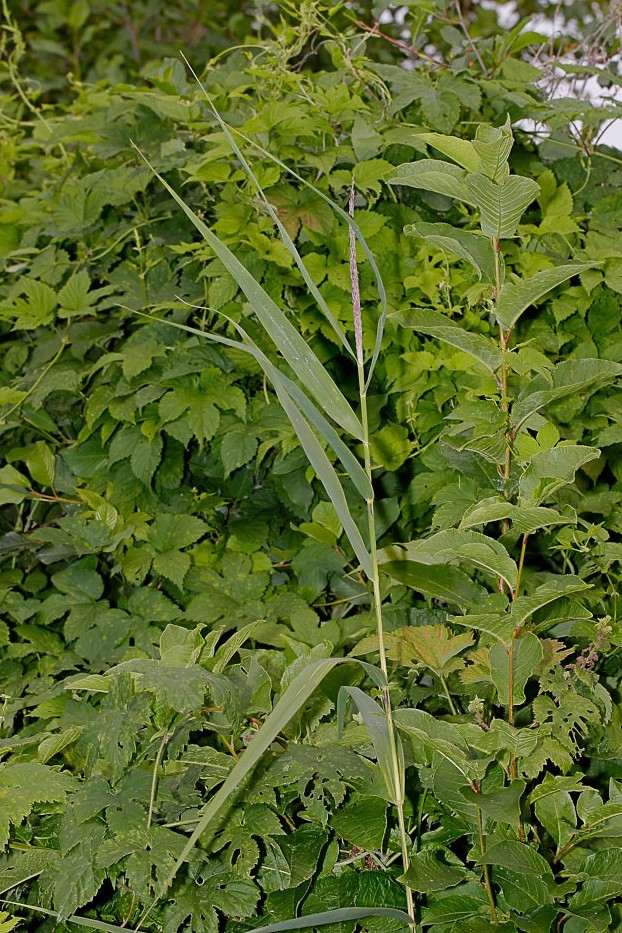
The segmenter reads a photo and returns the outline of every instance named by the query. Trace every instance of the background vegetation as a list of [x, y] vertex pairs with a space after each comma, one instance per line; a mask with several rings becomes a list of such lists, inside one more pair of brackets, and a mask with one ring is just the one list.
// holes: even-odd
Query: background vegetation
[[[183, 49], [220, 114], [233, 127], [260, 184], [340, 327], [354, 344], [349, 230], [322, 195], [346, 209], [353, 178], [356, 222], [378, 266], [386, 292], [388, 319], [368, 396], [378, 547], [419, 541], [413, 562], [441, 570], [381, 577], [391, 694], [404, 747], [407, 829], [417, 925], [444, 930], [598, 931], [622, 929], [622, 736], [618, 602], [622, 460], [622, 409], [616, 383], [622, 356], [621, 155], [597, 142], [605, 121], [620, 114], [615, 99], [593, 102], [583, 92], [597, 82], [605, 99], [619, 86], [616, 4], [565, 5], [565, 34], [551, 38], [532, 29], [528, 18], [555, 5], [519, 1], [516, 29], [499, 25], [499, 8], [432, 0], [404, 5], [404, 23], [377, 23], [385, 3], [111, 3], [23, 1], [4, 4], [0, 170], [1, 649], [0, 889], [9, 902], [0, 929], [71, 930], [77, 921], [131, 928], [158, 897], [142, 929], [235, 933], [335, 908], [405, 908], [400, 837], [378, 750], [355, 707], [338, 729], [340, 687], [376, 689], [360, 665], [337, 665], [291, 718], [161, 897], [203, 805], [249, 748], [279, 698], [314, 661], [347, 656], [377, 659], [371, 590], [337, 516], [255, 357], [202, 339], [200, 331], [232, 336], [241, 324], [269, 359], [279, 359], [233, 276], [137, 154], [132, 142], [232, 251], [295, 325], [355, 409], [359, 402], [357, 372], [301, 276], [266, 207], [177, 50]], [[393, 183], [398, 165], [453, 155], [433, 147], [426, 131], [472, 140], [481, 125], [503, 126], [508, 115], [515, 133], [508, 166], [537, 185], [517, 229], [502, 240], [502, 259], [510, 284], [576, 262], [574, 274], [541, 294], [516, 323], [502, 388], [464, 335], [498, 341], [494, 284], [425, 224], [477, 231], [478, 211], [434, 189]], [[365, 353], [372, 355], [380, 308], [377, 278], [361, 250], [359, 268]], [[507, 645], [490, 619], [508, 615], [508, 595], [523, 598], [516, 678], [508, 684]], [[406, 930], [403, 918], [344, 916], [334, 932]], [[465, 549], [465, 530], [477, 528], [497, 555], [490, 566]], [[366, 535], [366, 505], [336, 462], [355, 521]], [[506, 474], [509, 398], [527, 417], [511, 438], [513, 464]], [[422, 323], [421, 309], [460, 325], [455, 339]], [[499, 566], [521, 577], [500, 586]], [[191, 334], [155, 318], [195, 327]]]

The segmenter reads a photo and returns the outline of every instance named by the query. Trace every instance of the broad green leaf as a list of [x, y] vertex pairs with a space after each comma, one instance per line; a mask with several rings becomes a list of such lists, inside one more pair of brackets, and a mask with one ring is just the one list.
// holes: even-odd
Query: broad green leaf
[[31, 487], [30, 481], [14, 467], [9, 465], [0, 468], [0, 506], [8, 504], [19, 504], [25, 499]]
[[476, 173], [481, 170], [481, 163], [480, 158], [472, 142], [458, 137], [446, 135], [434, 132], [417, 133], [417, 138], [432, 146], [450, 158], [463, 168], [470, 172]]
[[576, 471], [592, 460], [597, 459], [600, 455], [600, 451], [596, 448], [578, 445], [563, 445], [535, 454], [519, 481], [519, 490], [520, 496], [531, 504], [539, 505], [547, 499], [558, 489], [573, 482], [575, 478]]
[[[522, 705], [526, 699], [524, 689], [529, 678], [533, 675], [534, 669], [543, 658], [543, 650], [540, 641], [533, 633], [528, 632], [524, 636], [514, 639], [513, 652], [512, 696], [514, 705]], [[509, 703], [511, 650], [500, 644], [496, 644], [490, 649], [489, 656], [492, 680], [497, 691], [500, 704], [507, 707]]]
[[156, 170], [139, 150], [137, 150], [154, 174], [199, 231], [228, 271], [239, 284], [264, 328], [279, 351], [297, 375], [304, 380], [306, 386], [325, 412], [344, 428], [351, 436], [362, 439], [362, 426], [349, 404], [313, 351], [261, 285], [220, 239], [216, 236]]
[[593, 263], [575, 263], [558, 266], [557, 268], [543, 270], [529, 277], [516, 282], [507, 282], [503, 285], [494, 313], [501, 326], [507, 331], [512, 329], [524, 311], [558, 285], [594, 266]]
[[454, 624], [485, 633], [507, 648], [511, 645], [515, 626], [509, 613], [499, 613], [468, 614], [450, 617], [450, 621]]
[[537, 875], [517, 872], [501, 866], [495, 866], [494, 871], [495, 882], [500, 885], [508, 905], [522, 914], [530, 914], [531, 925], [526, 929], [530, 931], [550, 930], [552, 921], [557, 914], [557, 909], [545, 907], [553, 903], [553, 897], [549, 888], [553, 886], [545, 884]]
[[402, 326], [426, 334], [451, 345], [469, 354], [481, 363], [489, 370], [494, 373], [501, 365], [501, 352], [492, 340], [466, 330], [457, 323], [437, 312], [427, 309], [414, 309], [396, 314], [395, 318]]
[[593, 359], [573, 359], [563, 361], [552, 368], [547, 377], [539, 375], [526, 387], [512, 407], [512, 423], [518, 427], [532, 415], [546, 406], [569, 396], [576, 396], [588, 390], [595, 391], [622, 376], [622, 365], [609, 360]]
[[471, 894], [458, 893], [444, 896], [423, 911], [422, 918], [424, 926], [432, 926], [438, 924], [459, 923], [468, 918], [478, 915], [489, 916], [490, 910], [487, 900], [481, 898]]
[[407, 560], [393, 560], [381, 564], [381, 570], [392, 578], [430, 597], [442, 600], [454, 605], [474, 608], [480, 603], [485, 591], [480, 587], [472, 582], [466, 574], [451, 565], [433, 565]]
[[37, 759], [41, 764], [45, 764], [56, 755], [73, 743], [79, 738], [83, 731], [83, 726], [72, 726], [48, 737], [42, 740], [38, 746], [37, 753]]
[[458, 728], [451, 723], [436, 717], [422, 709], [400, 708], [394, 711], [394, 719], [399, 728], [412, 735], [424, 734], [426, 738], [434, 740], [442, 740], [455, 746], [462, 760], [469, 752], [469, 747]]
[[358, 687], [344, 687], [340, 689], [337, 707], [338, 723], [342, 726], [344, 717], [346, 696], [350, 697], [356, 705], [360, 715], [370, 735], [380, 770], [383, 776], [388, 796], [392, 803], [402, 805], [404, 798], [403, 754], [399, 736], [392, 735], [386, 714], [378, 704]]
[[576, 814], [572, 798], [567, 790], [558, 790], [538, 799], [534, 805], [536, 817], [555, 841], [558, 849], [565, 845], [573, 835], [576, 829]]
[[521, 780], [514, 780], [507, 786], [489, 793], [477, 793], [470, 787], [461, 788], [462, 794], [468, 802], [482, 810], [484, 814], [496, 822], [509, 824], [518, 830], [520, 818], [520, 800], [525, 790], [525, 782]]
[[382, 849], [387, 827], [387, 803], [378, 797], [366, 796], [357, 796], [345, 806], [335, 812], [330, 820], [330, 825], [337, 834], [360, 849]]
[[440, 858], [441, 852], [437, 850], [426, 849], [413, 855], [408, 870], [403, 877], [412, 890], [423, 893], [445, 890], [455, 886], [465, 879], [469, 873], [466, 867], [444, 861]]
[[519, 628], [539, 609], [559, 599], [580, 593], [590, 588], [591, 584], [586, 583], [576, 576], [569, 574], [550, 579], [536, 588], [531, 594], [517, 597], [511, 605], [510, 613], [511, 621], [515, 628]]
[[610, 802], [597, 807], [590, 812], [586, 819], [585, 825], [581, 829], [581, 839], [603, 838], [613, 839], [622, 837], [622, 802]]
[[414, 236], [422, 238], [445, 251], [456, 255], [472, 265], [481, 280], [483, 274], [491, 282], [495, 282], [495, 265], [493, 248], [490, 240], [480, 234], [468, 232], [444, 223], [414, 223], [404, 227], [404, 233], [408, 236]]
[[467, 184], [467, 172], [463, 169], [446, 161], [424, 159], [416, 162], [406, 163], [399, 166], [384, 179], [391, 185], [402, 185], [422, 189], [470, 203], [474, 203]]
[[566, 524], [572, 521], [556, 511], [545, 507], [538, 507], [518, 506], [499, 496], [495, 496], [481, 500], [466, 511], [460, 523], [460, 529], [467, 529], [477, 525], [510, 519], [512, 523], [512, 529], [522, 535], [531, 534], [540, 529], [558, 524]]
[[587, 856], [580, 867], [581, 874], [587, 877], [578, 893], [571, 898], [570, 905], [573, 910], [603, 900], [610, 901], [622, 895], [622, 848], [608, 848]]
[[493, 181], [497, 181], [506, 177], [509, 171], [507, 163], [514, 142], [509, 115], [504, 125], [500, 127], [494, 127], [484, 124], [478, 126], [475, 138], [472, 145], [480, 164], [480, 168], [473, 170], [483, 174]]
[[521, 217], [527, 207], [537, 196], [540, 190], [537, 182], [523, 176], [511, 175], [496, 183], [480, 173], [467, 177], [466, 182], [469, 202], [475, 205], [480, 210], [480, 225], [485, 236], [495, 239], [513, 237]]
[[543, 857], [530, 845], [515, 840], [507, 840], [488, 847], [486, 853], [478, 859], [478, 863], [504, 867], [520, 874], [530, 874], [539, 876], [544, 880], [553, 880], [551, 868]]
[[505, 549], [497, 540], [480, 533], [468, 530], [448, 529], [424, 538], [404, 544], [395, 544], [383, 549], [378, 556], [379, 562], [383, 564], [388, 561], [412, 561], [420, 564], [435, 565], [465, 562], [505, 580], [510, 587], [514, 588], [517, 575], [517, 566]]

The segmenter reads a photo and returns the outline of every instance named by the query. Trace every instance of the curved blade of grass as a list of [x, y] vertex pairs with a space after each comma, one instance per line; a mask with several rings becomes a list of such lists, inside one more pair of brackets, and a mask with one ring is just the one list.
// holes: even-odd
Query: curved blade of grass
[[236, 128], [228, 126], [230, 131], [251, 145], [266, 158], [270, 160], [312, 191], [329, 205], [353, 230], [373, 271], [376, 280], [381, 306], [381, 311], [377, 325], [375, 344], [368, 370], [366, 389], [369, 386], [380, 351], [387, 313], [387, 301], [385, 287], [379, 269], [372, 253], [359, 227], [349, 214], [327, 195], [286, 164]]
[[[122, 927], [78, 915], [72, 915], [63, 921], [65, 923], [70, 923], [109, 933], [127, 933], [127, 927]], [[25, 910], [40, 913], [58, 920], [58, 913], [41, 907], [16, 901], [0, 899], [0, 903], [15, 907], [19, 907]], [[135, 933], [138, 933], [140, 928], [136, 928]]]
[[[305, 416], [334, 451], [348, 475], [365, 501], [373, 496], [373, 490], [367, 474], [353, 453], [341, 439], [332, 426], [297, 384], [275, 367], [287, 391]], [[252, 356], [262, 365], [257, 353], [252, 346], [211, 332], [207, 332], [186, 324], [155, 317], [138, 311], [132, 312], [151, 321], [156, 321], [247, 353]], [[241, 327], [221, 312], [217, 312], [243, 334], [247, 336]], [[189, 305], [199, 310], [206, 310], [203, 306]]]
[[346, 336], [338, 321], [334, 316], [317, 286], [309, 274], [303, 260], [287, 230], [280, 219], [277, 212], [270, 203], [252, 169], [236, 142], [228, 126], [219, 113], [203, 84], [186, 57], [182, 51], [181, 56], [200, 88], [214, 116], [218, 122], [228, 142], [263, 202], [270, 216], [277, 227], [284, 243], [294, 260], [307, 286], [347, 352], [355, 359], [355, 353], [349, 344]]
[[347, 696], [351, 698], [356, 705], [365, 725], [369, 732], [380, 769], [383, 776], [388, 794], [391, 802], [397, 805], [403, 804], [404, 799], [403, 774], [403, 748], [397, 735], [397, 753], [400, 766], [398, 776], [395, 771], [390, 729], [386, 714], [379, 704], [358, 687], [344, 687], [339, 690], [337, 709], [339, 730], [343, 727], [344, 716]]
[[[160, 892], [140, 919], [138, 929], [171, 885], [179, 869], [187, 859], [198, 840], [204, 833], [221, 808], [226, 805], [241, 783], [254, 767], [288, 723], [299, 711], [324, 678], [338, 665], [354, 661], [349, 658], [326, 658], [312, 662], [297, 675], [283, 693], [250, 744], [239, 758], [220, 788], [205, 807], [197, 825], [163, 884]], [[386, 681], [380, 671], [371, 665], [357, 661], [379, 686], [386, 686]]]
[[350, 907], [335, 909], [273, 924], [254, 929], [248, 933], [281, 933], [281, 931], [298, 930], [309, 931], [316, 927], [334, 923], [358, 920], [373, 916], [380, 916], [399, 920], [412, 925], [412, 920], [406, 912], [395, 908], [369, 907]]
[[[338, 515], [346, 535], [365, 574], [370, 577], [372, 570], [371, 556], [350, 511], [344, 491], [338, 476], [327, 455], [289, 391], [288, 386], [295, 388], [297, 397], [302, 401], [307, 411], [314, 413], [314, 422], [322, 434], [322, 427], [329, 427], [327, 442], [336, 442], [338, 456], [346, 469], [354, 462], [359, 467], [355, 475], [365, 492], [370, 484], [366, 475], [351, 453], [317, 410], [292, 381], [283, 376], [276, 366], [262, 352], [240, 325], [223, 315], [241, 334], [244, 343], [174, 322], [164, 322], [183, 330], [191, 332], [218, 343], [246, 351], [258, 361], [275, 389], [276, 394], [298, 437], [308, 459], [325, 489]], [[148, 317], [140, 312], [134, 312]]]
[[348, 402], [310, 347], [260, 284], [221, 240], [207, 226], [184, 200], [154, 168], [139, 148], [132, 144], [141, 157], [200, 233], [242, 289], [262, 325], [279, 351], [296, 373], [300, 373], [311, 393], [316, 399], [326, 414], [339, 424], [352, 436], [363, 440], [363, 427]]

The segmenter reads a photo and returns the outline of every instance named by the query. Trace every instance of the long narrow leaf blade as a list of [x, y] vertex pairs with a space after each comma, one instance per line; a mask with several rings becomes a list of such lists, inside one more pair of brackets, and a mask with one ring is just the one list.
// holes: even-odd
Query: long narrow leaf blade
[[354, 659], [326, 658], [312, 662], [297, 675], [284, 692], [245, 751], [238, 760], [218, 791], [207, 804], [197, 825], [163, 884], [161, 890], [150, 907], [142, 916], [140, 923], [149, 915], [159, 900], [171, 885], [178, 871], [190, 854], [196, 843], [221, 809], [237, 791], [242, 781], [250, 772], [269, 748], [282, 730], [303, 706], [324, 678], [338, 665]]
[[262, 200], [270, 216], [277, 227], [282, 239], [293, 258], [307, 286], [347, 352], [354, 358], [354, 353], [341, 327], [309, 273], [292, 239], [277, 213], [268, 199], [252, 169], [238, 145], [227, 124], [223, 119], [208, 94], [203, 84], [186, 57], [182, 53], [182, 57], [191, 72], [203, 94], [214, 116], [218, 122], [229, 144]]
[[[388, 794], [392, 803], [402, 805], [404, 798], [403, 773], [403, 754], [399, 737], [396, 737], [395, 753], [392, 746], [390, 729], [386, 715], [378, 703], [358, 687], [343, 687], [340, 692], [338, 702], [338, 720], [341, 727], [343, 721], [344, 703], [345, 696], [349, 696], [357, 706], [360, 715], [370, 735], [380, 770], [383, 776]], [[396, 773], [396, 763], [399, 767]]]
[[233, 127], [228, 127], [231, 131], [250, 144], [259, 152], [287, 172], [328, 204], [353, 230], [373, 271], [376, 281], [380, 300], [381, 310], [377, 324], [375, 344], [368, 370], [367, 385], [369, 385], [380, 352], [387, 312], [387, 303], [386, 292], [380, 272], [374, 257], [366, 242], [364, 237], [355, 221], [349, 215], [346, 211], [337, 204], [327, 195], [295, 171], [257, 143]]
[[352, 408], [310, 347], [259, 283], [221, 240], [216, 236], [158, 172], [153, 167], [141, 151], [135, 147], [145, 162], [203, 237], [242, 289], [262, 325], [279, 351], [295, 372], [305, 379], [307, 387], [326, 413], [352, 436], [362, 440], [363, 429]]
[[[295, 382], [283, 374], [276, 366], [272, 366], [273, 371], [277, 373], [285, 388], [303, 414], [332, 448], [360, 494], [366, 500], [373, 496], [373, 490], [368, 477], [358, 460], [342, 440], [332, 426]], [[266, 359], [244, 330], [235, 322], [226, 318], [243, 336], [245, 343], [210, 332], [204, 331], [187, 324], [153, 317], [142, 312], [133, 311], [137, 314], [150, 320], [157, 320], [184, 331], [209, 340], [247, 353], [255, 358], [263, 368], [262, 360]]]
[[349, 907], [331, 910], [320, 913], [312, 914], [291, 920], [278, 922], [270, 925], [252, 929], [252, 933], [281, 933], [285, 931], [296, 930], [310, 931], [316, 927], [341, 922], [348, 922], [362, 919], [373, 916], [384, 917], [399, 920], [407, 924], [412, 924], [412, 920], [407, 913], [395, 908], [369, 907]]

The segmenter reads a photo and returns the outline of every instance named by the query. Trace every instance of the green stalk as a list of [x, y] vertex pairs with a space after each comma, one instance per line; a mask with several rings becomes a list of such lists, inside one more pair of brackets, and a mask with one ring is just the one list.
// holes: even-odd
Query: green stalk
[[[396, 806], [404, 874], [408, 871], [410, 863], [409, 850], [409, 837], [406, 829], [403, 800], [404, 796], [404, 781], [398, 752], [395, 727], [390, 696], [388, 686], [382, 689], [382, 699], [388, 727], [394, 788], [396, 788]], [[371, 580], [373, 591], [375, 619], [379, 650], [380, 667], [388, 683], [388, 673], [384, 635], [381, 591], [376, 539], [374, 500], [373, 494], [367, 501], [367, 506], [370, 552], [372, 564], [372, 575]], [[364, 367], [363, 362], [359, 358], [357, 367], [358, 373], [365, 470], [371, 483], [372, 475], [367, 398]], [[411, 933], [417, 933], [417, 926], [415, 921], [413, 891], [405, 881], [404, 886], [407, 904], [407, 911], [414, 921], [410, 926]]]
[[[384, 711], [386, 716], [392, 774], [404, 875], [408, 871], [410, 863], [409, 850], [410, 839], [407, 832], [404, 815], [404, 775], [402, 770], [388, 684], [388, 672], [384, 634], [381, 590], [376, 538], [375, 511], [370, 443], [367, 391], [368, 381], [365, 372], [361, 305], [356, 248], [356, 238], [351, 224], [349, 230], [350, 252], [350, 271], [355, 342], [364, 457], [364, 469], [369, 481], [370, 495], [366, 500], [368, 520], [369, 546], [371, 561], [371, 577], [367, 574], [372, 584], [376, 630], [378, 640], [380, 667], [385, 679], [382, 695]], [[408, 883], [404, 882], [408, 913], [413, 920], [409, 927], [412, 933], [417, 933], [417, 926], [415, 921], [413, 892]], [[354, 217], [355, 189], [352, 181], [349, 202], [349, 216]]]
[[[491, 915], [491, 919], [494, 926], [499, 926], [499, 922], [490, 877], [489, 868], [487, 864], [483, 864], [483, 871], [484, 883], [490, 907]], [[485, 838], [483, 828], [482, 812], [480, 807], [476, 805], [476, 809], [480, 852], [482, 858], [485, 853]]]
[[[499, 323], [499, 342], [501, 357], [500, 384], [501, 398], [501, 409], [505, 418], [505, 458], [502, 475], [504, 497], [508, 498], [508, 486], [510, 478], [512, 453], [511, 442], [510, 408], [507, 381], [508, 372], [507, 361], [507, 347], [511, 331], [504, 332], [503, 327]], [[514, 706], [513, 699], [515, 654], [514, 649], [515, 637], [513, 634], [508, 652], [508, 695], [507, 720], [510, 725], [514, 725]], [[495, 281], [494, 298], [496, 304], [499, 300], [501, 287], [500, 260], [500, 239], [496, 236], [492, 241], [495, 266]], [[517, 764], [516, 757], [511, 753], [510, 758], [510, 777], [515, 780], [517, 776]], [[504, 533], [508, 530], [509, 524], [506, 519], [504, 526]], [[524, 548], [521, 557], [521, 573], [524, 559]], [[504, 585], [500, 580], [499, 588], [503, 593]], [[524, 539], [523, 546], [527, 545]]]

